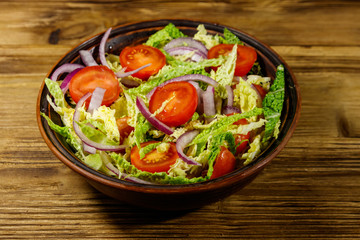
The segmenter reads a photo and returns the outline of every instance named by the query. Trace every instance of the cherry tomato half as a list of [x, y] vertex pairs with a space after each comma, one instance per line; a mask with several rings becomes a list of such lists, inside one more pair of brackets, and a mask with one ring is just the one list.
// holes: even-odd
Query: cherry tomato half
[[221, 150], [215, 161], [214, 165], [214, 169], [212, 175], [210, 179], [214, 179], [222, 176], [235, 170], [236, 164], [236, 160], [234, 156], [228, 149], [223, 146], [222, 145]]
[[194, 86], [187, 82], [172, 82], [156, 89], [151, 98], [149, 102], [149, 109], [152, 114], [157, 110], [162, 107], [164, 101], [168, 101], [165, 106], [163, 110], [155, 116], [159, 120], [167, 125], [171, 127], [175, 127], [183, 124], [190, 120], [194, 113], [197, 107], [198, 101], [197, 92]]
[[[247, 74], [251, 69], [257, 58], [257, 54], [255, 50], [251, 47], [238, 45], [237, 48], [237, 58], [235, 72], [234, 76], [243, 76]], [[234, 45], [232, 44], [220, 44], [211, 48], [208, 52], [208, 58], [216, 58], [220, 56], [221, 55], [228, 55], [231, 51], [232, 50]], [[217, 68], [212, 68], [216, 71]]]
[[116, 123], [119, 130], [120, 136], [120, 143], [122, 143], [124, 139], [128, 137], [129, 135], [134, 129], [132, 126], [128, 125], [128, 119], [129, 121], [130, 117], [124, 117], [116, 120]]
[[235, 139], [235, 143], [237, 146], [240, 142], [240, 144], [236, 149], [236, 155], [242, 154], [246, 149], [248, 147], [250, 135], [250, 132], [246, 133], [248, 134], [238, 134], [234, 135]]
[[[82, 69], [73, 76], [70, 82], [69, 86], [69, 90], [71, 98], [77, 103], [86, 93], [94, 91], [96, 87], [100, 87], [106, 89], [106, 91], [102, 103], [102, 105], [110, 106], [119, 96], [121, 89], [118, 81], [113, 71], [105, 66], [90, 66]], [[91, 99], [88, 99], [86, 103], [88, 105]]]
[[151, 63], [151, 65], [143, 69], [132, 75], [133, 76], [139, 78], [143, 80], [147, 80], [150, 76], [156, 74], [166, 63], [166, 58], [164, 54], [158, 49], [150, 46], [144, 45], [131, 46], [133, 47], [128, 46], [123, 49], [120, 54], [120, 64], [124, 67], [126, 67], [126, 71], [132, 71], [149, 63]]
[[263, 100], [264, 98], [267, 93], [265, 89], [261, 86], [256, 84], [253, 84], [255, 88], [256, 88], [260, 95]]
[[[244, 152], [248, 146], [249, 144], [250, 132], [246, 133], [248, 134], [235, 134], [234, 136], [235, 140], [235, 144], [238, 145], [239, 143], [239, 145], [236, 149], [236, 155], [238, 155]], [[248, 124], [248, 121], [244, 118], [232, 123], [235, 125], [244, 125]], [[228, 114], [228, 116], [231, 115], [235, 114], [234, 113], [232, 114]]]
[[[145, 157], [141, 159], [140, 158], [139, 150], [137, 146], [134, 146], [131, 151], [131, 164], [135, 166], [137, 169], [153, 173], [156, 172], [166, 172], [171, 168], [169, 167], [175, 163], [178, 156], [175, 143], [169, 143], [170, 147], [168, 151], [163, 153], [158, 152], [157, 149], [154, 149], [145, 155]], [[142, 143], [140, 147], [144, 147], [152, 143], [156, 143], [158, 141], [149, 141], [151, 142]]]

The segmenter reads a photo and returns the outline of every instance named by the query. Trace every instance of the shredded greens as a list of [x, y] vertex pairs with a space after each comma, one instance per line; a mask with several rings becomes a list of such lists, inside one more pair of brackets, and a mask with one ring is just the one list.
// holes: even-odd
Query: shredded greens
[[[234, 33], [225, 28], [222, 36], [209, 34], [202, 24], [198, 26], [194, 39], [201, 42], [207, 49], [219, 44], [234, 44], [232, 51], [227, 55], [212, 59], [203, 59], [198, 62], [186, 61], [187, 57], [182, 58], [171, 56], [162, 48], [169, 42], [174, 39], [187, 36], [178, 28], [172, 22], [150, 36], [144, 44], [156, 48], [163, 52], [166, 58], [166, 65], [154, 75], [144, 82], [139, 79], [134, 79], [141, 84], [137, 87], [127, 88], [119, 83], [123, 90], [118, 99], [110, 106], [101, 106], [90, 114], [83, 105], [79, 110], [81, 119], [77, 123], [81, 130], [87, 138], [100, 144], [116, 146], [123, 143], [128, 146], [124, 152], [120, 153], [97, 150], [93, 153], [84, 152], [82, 142], [73, 129], [73, 122], [74, 110], [60, 88], [60, 83], [46, 78], [45, 83], [50, 93], [47, 99], [54, 110], [60, 117], [63, 125], [56, 125], [45, 113], [40, 113], [55, 132], [64, 137], [67, 143], [73, 147], [77, 157], [90, 167], [114, 177], [124, 178], [122, 174], [136, 178], [156, 184], [189, 184], [209, 180], [213, 173], [216, 160], [221, 150], [221, 146], [225, 147], [236, 156], [237, 148], [244, 141], [248, 142], [248, 148], [241, 154], [236, 157], [238, 163], [249, 164], [258, 156], [271, 139], [278, 137], [281, 116], [285, 93], [285, 71], [282, 65], [278, 66], [275, 80], [271, 84], [271, 78], [262, 75], [260, 63], [256, 62], [248, 74], [246, 81], [241, 78], [236, 80], [234, 75], [236, 66], [237, 54], [237, 45], [245, 45]], [[167, 135], [154, 127], [149, 122], [142, 114], [135, 104], [136, 97], [141, 97], [148, 106], [149, 100], [146, 96], [149, 92], [161, 84], [173, 78], [189, 74], [201, 74], [212, 78], [219, 84], [215, 89], [216, 113], [209, 123], [206, 119], [210, 117], [201, 112], [195, 111], [191, 118], [187, 123], [173, 128], [174, 134]], [[170, 144], [176, 144], [177, 140], [185, 133], [193, 130], [198, 130], [199, 134], [189, 141], [183, 150], [186, 155], [201, 165], [192, 165], [184, 161], [179, 156], [168, 172], [158, 172], [152, 173], [138, 169], [131, 163], [131, 150], [135, 145], [139, 150], [140, 160], [152, 151], [156, 151], [160, 154], [166, 154], [169, 150]], [[232, 107], [237, 108], [242, 112], [229, 115], [223, 114], [222, 110], [226, 104], [228, 96], [226, 88], [230, 86], [233, 92], [233, 102]], [[127, 117], [127, 123], [134, 129], [128, 136], [121, 136], [117, 124], [117, 119]], [[108, 53], [106, 60], [111, 70], [117, 72], [123, 70], [117, 56]], [[268, 92], [262, 101], [251, 84], [258, 84]], [[237, 142], [236, 135], [252, 134], [252, 138]], [[207, 89], [208, 83], [198, 82], [199, 87], [198, 94]], [[119, 177], [107, 167], [109, 163], [119, 170]], [[247, 119], [247, 124], [236, 125], [240, 119]], [[143, 147], [140, 145], [151, 141], [152, 142]], [[217, 67], [217, 71], [211, 70], [211, 67]]]

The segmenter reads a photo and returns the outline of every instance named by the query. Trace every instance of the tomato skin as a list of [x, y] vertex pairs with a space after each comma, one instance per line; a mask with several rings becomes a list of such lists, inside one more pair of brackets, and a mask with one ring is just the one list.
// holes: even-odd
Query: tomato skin
[[187, 82], [172, 82], [156, 89], [153, 94], [149, 102], [149, 109], [151, 113], [153, 113], [162, 106], [163, 102], [170, 99], [163, 111], [157, 114], [155, 117], [162, 122], [171, 127], [175, 127], [183, 124], [190, 120], [194, 113], [197, 107], [198, 101], [197, 92], [194, 86]]
[[[255, 50], [253, 48], [246, 46], [238, 45], [237, 48], [237, 57], [235, 71], [234, 75], [237, 76], [243, 76], [247, 74], [251, 69], [257, 58], [257, 54]], [[233, 44], [218, 44], [210, 49], [208, 52], [208, 58], [216, 58], [220, 56], [221, 55], [227, 55], [230, 53], [234, 46]], [[214, 68], [215, 72], [216, 71], [217, 67]]]
[[221, 146], [221, 148], [220, 152], [215, 161], [214, 168], [212, 175], [210, 178], [210, 179], [214, 179], [220, 177], [233, 171], [236, 167], [236, 160], [234, 156], [228, 149], [223, 146]]
[[238, 145], [240, 142], [240, 144], [236, 149], [236, 155], [242, 154], [246, 149], [248, 146], [250, 136], [250, 132], [248, 132], [248, 133], [244, 135], [245, 134], [238, 134], [234, 135], [235, 140], [235, 144]]
[[[170, 145], [168, 152], [160, 153], [155, 149], [146, 154], [144, 158], [140, 159], [139, 149], [136, 145], [132, 148], [130, 156], [131, 160], [131, 164], [135, 166], [137, 169], [153, 173], [158, 172], [167, 172], [170, 168], [170, 166], [174, 164], [177, 160], [178, 156], [175, 143], [169, 143]], [[140, 147], [144, 147], [152, 143], [157, 143], [157, 141], [149, 141], [151, 142], [142, 143]]]
[[[94, 91], [96, 87], [100, 87], [106, 89], [106, 91], [102, 103], [102, 105], [110, 106], [119, 96], [121, 89], [118, 81], [114, 72], [105, 66], [90, 66], [82, 69], [74, 75], [70, 81], [69, 88], [69, 92], [72, 99], [77, 103], [86, 93]], [[88, 106], [90, 99], [86, 100], [86, 105]]]
[[260, 95], [263, 100], [264, 98], [265, 97], [267, 93], [265, 89], [261, 86], [257, 84], [253, 84], [254, 87], [256, 88]]
[[119, 57], [120, 59], [120, 64], [124, 67], [126, 67], [126, 72], [132, 71], [149, 63], [151, 63], [151, 65], [143, 69], [132, 75], [133, 76], [141, 79], [145, 81], [152, 75], [156, 74], [166, 63], [166, 58], [164, 54], [158, 49], [150, 46], [144, 45], [137, 45], [135, 46], [128, 46], [124, 48], [121, 52]]
[[[236, 155], [242, 154], [246, 149], [248, 147], [250, 136], [250, 132], [246, 133], [248, 134], [235, 134], [234, 136], [236, 145], [240, 144], [236, 149]], [[243, 119], [240, 119], [232, 124], [236, 125], [244, 125], [248, 124], [248, 122], [244, 117]], [[226, 115], [228, 116], [233, 115], [234, 113], [230, 114]]]
[[120, 136], [120, 143], [122, 143], [124, 139], [130, 135], [130, 133], [135, 129], [127, 123], [130, 118], [131, 117], [124, 117], [116, 120], [116, 123], [119, 130]]

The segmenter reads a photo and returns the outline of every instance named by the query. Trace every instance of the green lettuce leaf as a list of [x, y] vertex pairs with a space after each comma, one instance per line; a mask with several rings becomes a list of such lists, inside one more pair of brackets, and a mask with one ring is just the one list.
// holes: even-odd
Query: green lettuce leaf
[[198, 32], [195, 34], [193, 38], [203, 43], [206, 47], [208, 49], [212, 48], [212, 47], [221, 43], [220, 41], [220, 37], [218, 35], [214, 35], [208, 34], [203, 24], [199, 24], [197, 28]]
[[240, 77], [239, 82], [233, 92], [234, 94], [234, 106], [242, 110], [240, 111], [246, 112], [251, 110], [257, 107], [261, 107], [261, 100], [259, 96], [256, 91], [252, 88], [250, 83], [241, 79]]
[[152, 126], [145, 118], [142, 114], [138, 114], [137, 121], [137, 125], [135, 126], [134, 133], [134, 139], [135, 143], [140, 150], [140, 144], [146, 141], [146, 133], [150, 130]]
[[170, 23], [162, 29], [158, 31], [149, 37], [145, 44], [146, 45], [158, 48], [162, 48], [165, 44], [174, 39], [181, 37], [185, 37], [186, 35], [181, 32], [174, 24]]
[[244, 45], [244, 43], [234, 34], [229, 30], [226, 28], [224, 28], [224, 36], [225, 37], [221, 38], [221, 43], [228, 44], [233, 44]]
[[86, 112], [86, 121], [90, 123], [96, 127], [104, 133], [108, 138], [118, 142], [120, 141], [120, 136], [118, 127], [116, 122], [115, 113], [116, 111], [110, 108], [103, 105], [103, 106], [98, 107], [97, 109], [93, 111], [93, 114]]
[[285, 77], [284, 68], [282, 64], [277, 67], [276, 77], [272, 85], [271, 84], [270, 90], [265, 97], [263, 101], [264, 115], [266, 120], [264, 136], [261, 143], [268, 143], [269, 139], [273, 137], [278, 138], [273, 134], [279, 131], [280, 121], [281, 114], [283, 107], [285, 92]]
[[219, 85], [216, 89], [217, 94], [222, 98], [225, 99], [227, 98], [227, 93], [225, 87], [227, 85], [231, 85], [234, 75], [236, 65], [237, 53], [237, 45], [234, 45], [233, 49], [232, 50], [227, 57], [225, 63], [220, 66], [217, 70], [214, 76], [214, 80], [216, 80], [219, 84]]
[[207, 174], [208, 178], [210, 178], [213, 172], [213, 166], [215, 161], [221, 150], [221, 148], [220, 147], [225, 145], [229, 150], [230, 151], [235, 155], [236, 151], [236, 147], [234, 135], [232, 133], [228, 132], [222, 132], [212, 138], [208, 147], [210, 151], [210, 153], [208, 161], [208, 170]]
[[45, 81], [45, 83], [51, 95], [53, 96], [56, 106], [60, 108], [64, 108], [67, 107], [66, 101], [65, 100], [64, 95], [60, 87], [59, 83], [48, 78], [46, 78]]
[[204, 129], [201, 133], [197, 135], [189, 145], [198, 144], [203, 142], [207, 142], [210, 137], [217, 135], [227, 130], [227, 128], [235, 122], [241, 119], [245, 118], [249, 118], [255, 116], [257, 116], [263, 113], [263, 109], [259, 108], [255, 108], [250, 111], [239, 114], [236, 114], [222, 118], [221, 118], [217, 120], [206, 129]]
[[190, 74], [199, 74], [208, 75], [205, 70], [206, 67], [217, 66], [224, 62], [224, 58], [208, 59], [202, 61], [198, 63], [188, 62], [184, 62], [174, 59], [176, 58], [171, 58], [168, 65], [164, 66], [155, 76], [150, 77], [148, 81], [145, 82], [138, 87], [125, 90], [126, 93], [133, 96], [141, 96], [146, 99], [145, 95], [149, 92], [155, 87], [166, 81], [171, 79], [177, 77]]
[[182, 176], [172, 177], [166, 174], [165, 172], [151, 173], [139, 170], [135, 167], [133, 165], [120, 155], [115, 153], [111, 153], [110, 157], [115, 160], [115, 164], [121, 172], [129, 174], [134, 177], [136, 177], [143, 180], [152, 182], [160, 184], [172, 184], [170, 185], [179, 184], [188, 184], [200, 182], [208, 180], [208, 177], [200, 177], [189, 179]]
[[116, 119], [117, 119], [128, 116], [128, 109], [127, 105], [128, 105], [126, 97], [124, 95], [120, 95], [120, 97], [109, 107], [114, 110], [115, 110], [115, 114], [114, 114]]
[[141, 148], [139, 151], [140, 159], [144, 158], [146, 154], [150, 152], [162, 143], [160, 142], [155, 142], [157, 143], [153, 143], [146, 145], [147, 146]]
[[244, 163], [242, 164], [247, 165], [252, 162], [255, 158], [257, 156], [261, 153], [261, 147], [262, 149], [261, 142], [261, 135], [257, 135], [254, 139], [250, 144], [250, 147], [248, 151], [241, 156], [242, 159], [245, 159]]
[[40, 115], [45, 118], [48, 124], [51, 129], [65, 138], [67, 143], [71, 146], [73, 147], [77, 154], [76, 154], [80, 159], [84, 159], [84, 157], [82, 153], [82, 145], [80, 141], [76, 135], [75, 137], [75, 133], [72, 132], [68, 126], [60, 126], [56, 124], [47, 116], [44, 113], [40, 112]]
[[98, 170], [102, 169], [103, 165], [103, 161], [101, 159], [100, 154], [91, 154], [87, 156], [86, 155], [84, 162], [86, 165], [96, 170]]
[[119, 142], [117, 142], [113, 140], [108, 138], [107, 135], [96, 129], [90, 126], [83, 122], [77, 122], [81, 130], [85, 135], [87, 137], [91, 140], [98, 143], [109, 145], [119, 145]]

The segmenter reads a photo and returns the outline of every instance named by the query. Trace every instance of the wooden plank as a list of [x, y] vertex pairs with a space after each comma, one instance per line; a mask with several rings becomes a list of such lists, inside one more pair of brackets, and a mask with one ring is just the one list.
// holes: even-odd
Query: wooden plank
[[[360, 124], [359, 120], [360, 85], [358, 70], [360, 69], [359, 22], [360, 4], [356, 1], [275, 1], [271, 0], [253, 1], [124, 1], [52, 0], [48, 1], [6, 0], [0, 2], [0, 130], [0, 239], [217, 239], [360, 239]], [[127, 22], [174, 17], [188, 18], [220, 23], [246, 31], [268, 44], [283, 57], [293, 70], [301, 88], [303, 102], [300, 121], [294, 135], [285, 148], [251, 184], [235, 194], [219, 202], [191, 211], [161, 213], [156, 211], [140, 209], [109, 198], [93, 189], [84, 179], [62, 164], [49, 150], [39, 133], [35, 116], [36, 99], [40, 85], [50, 68], [71, 48], [87, 38], [104, 30], [108, 27]]]

